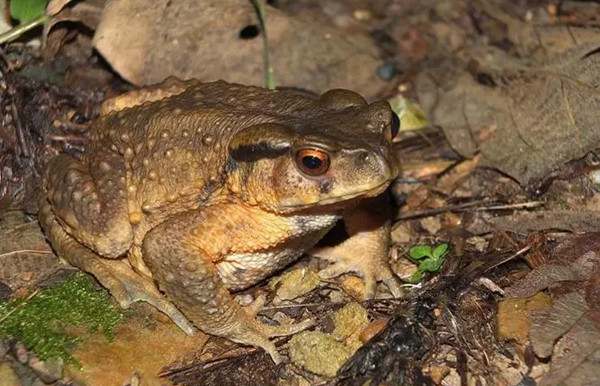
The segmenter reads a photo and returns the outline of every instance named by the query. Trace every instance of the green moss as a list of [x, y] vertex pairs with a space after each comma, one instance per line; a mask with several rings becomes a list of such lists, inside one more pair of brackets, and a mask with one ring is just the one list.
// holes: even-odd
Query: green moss
[[78, 364], [70, 353], [80, 338], [66, 331], [70, 327], [83, 327], [92, 332], [100, 331], [110, 339], [113, 337], [113, 329], [123, 317], [121, 310], [113, 305], [110, 300], [110, 296], [105, 290], [97, 289], [89, 276], [79, 273], [70, 277], [65, 281], [53, 287], [42, 290], [29, 299], [0, 302], [0, 338], [16, 338], [43, 360], [51, 358], [62, 358], [66, 363]]

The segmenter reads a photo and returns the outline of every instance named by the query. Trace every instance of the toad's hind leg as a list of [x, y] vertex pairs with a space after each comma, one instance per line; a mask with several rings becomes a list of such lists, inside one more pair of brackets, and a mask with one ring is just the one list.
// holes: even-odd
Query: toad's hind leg
[[[270, 337], [289, 335], [310, 327], [314, 322], [310, 319], [297, 324], [275, 326], [264, 324], [255, 319], [255, 312], [249, 312], [241, 307], [233, 298], [220, 277], [215, 265], [211, 259], [217, 245], [224, 245], [239, 236], [232, 227], [228, 226], [223, 216], [224, 208], [218, 206], [206, 208], [201, 212], [188, 212], [180, 214], [156, 227], [146, 235], [143, 246], [143, 253], [145, 260], [162, 289], [167, 295], [197, 327], [207, 333], [227, 338], [235, 342], [263, 348], [272, 358], [275, 363], [279, 363], [281, 359]], [[248, 232], [241, 225], [238, 232]]]
[[57, 222], [47, 201], [43, 197], [40, 201], [40, 210], [39, 214], [40, 222], [57, 254], [74, 266], [93, 275], [106, 288], [117, 301], [121, 307], [126, 308], [136, 301], [143, 301], [150, 304], [168, 316], [188, 335], [193, 335], [195, 330], [182, 313], [170, 302], [166, 300], [151, 281], [144, 277], [139, 275], [132, 270], [128, 263], [120, 259], [111, 260], [103, 258], [81, 244], [66, 232]]
[[125, 192], [126, 186], [126, 174], [124, 161], [118, 154], [105, 151], [99, 153], [92, 159], [81, 161], [64, 154], [59, 155], [50, 161], [44, 181], [47, 201], [51, 206], [57, 221], [78, 241], [103, 256], [113, 258], [123, 255], [131, 246], [133, 238], [133, 230], [129, 221], [127, 200]]
[[188, 334], [192, 334], [194, 330], [185, 317], [169, 302], [161, 295], [151, 281], [135, 273], [125, 261], [116, 258], [124, 254], [131, 245], [133, 232], [127, 217], [125, 198], [119, 194], [119, 190], [124, 188], [125, 182], [121, 180], [123, 167], [118, 158], [106, 154], [93, 171], [87, 169], [83, 163], [66, 155], [58, 155], [49, 165], [44, 188], [39, 200], [39, 220], [55, 251], [70, 264], [95, 276], [102, 285], [108, 289], [123, 308], [136, 301], [146, 301], [169, 316]]

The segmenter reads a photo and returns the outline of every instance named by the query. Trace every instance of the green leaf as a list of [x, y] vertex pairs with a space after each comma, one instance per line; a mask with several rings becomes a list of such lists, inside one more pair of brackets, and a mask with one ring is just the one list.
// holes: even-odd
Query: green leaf
[[10, 0], [10, 11], [11, 17], [18, 21], [22, 24], [29, 22], [43, 15], [45, 11], [47, 4], [49, 0]]
[[409, 255], [411, 259], [417, 260], [421, 259], [424, 257], [432, 257], [432, 250], [431, 246], [425, 245], [416, 245], [418, 246], [411, 247], [409, 251]]
[[406, 98], [400, 94], [388, 101], [394, 112], [396, 112], [401, 122], [400, 127], [400, 131], [410, 131], [422, 129], [430, 125], [422, 108], [417, 103]]
[[443, 243], [438, 245], [434, 248], [432, 255], [435, 258], [440, 258], [444, 256], [447, 253], [449, 246], [447, 243]]
[[440, 268], [443, 263], [444, 259], [429, 258], [424, 260], [420, 262], [418, 269], [419, 271], [428, 272], [437, 272]]

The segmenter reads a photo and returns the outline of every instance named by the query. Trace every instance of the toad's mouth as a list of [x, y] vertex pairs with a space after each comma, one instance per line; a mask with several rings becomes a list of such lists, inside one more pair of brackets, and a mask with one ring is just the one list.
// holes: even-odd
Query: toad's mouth
[[383, 193], [391, 183], [391, 180], [385, 180], [384, 182], [374, 187], [366, 189], [357, 189], [356, 191], [332, 197], [325, 198], [306, 203], [298, 204], [283, 205], [282, 208], [287, 211], [296, 211], [309, 208], [328, 206], [334, 206], [337, 204], [343, 204], [354, 199], [361, 198], [375, 197]]

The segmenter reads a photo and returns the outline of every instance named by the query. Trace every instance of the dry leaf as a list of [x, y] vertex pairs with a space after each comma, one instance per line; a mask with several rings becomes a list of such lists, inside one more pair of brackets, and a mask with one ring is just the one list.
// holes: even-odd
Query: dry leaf
[[[107, 4], [94, 38], [94, 45], [119, 74], [136, 85], [144, 85], [156, 83], [171, 75], [184, 79], [195, 78], [204, 81], [221, 79], [232, 82], [262, 86], [264, 82], [263, 67], [263, 45], [255, 12], [250, 2], [235, 0], [156, 0], [149, 8], [147, 0], [113, 0]], [[267, 6], [266, 19], [271, 59], [278, 85], [302, 87], [318, 91], [339, 87], [354, 89], [368, 96], [374, 95], [384, 83], [374, 74], [380, 64], [378, 51], [368, 34], [348, 33], [322, 23], [290, 16], [275, 8]], [[246, 27], [259, 34], [244, 39], [239, 36]]]
[[445, 193], [449, 195], [457, 188], [458, 188], [460, 183], [471, 174], [471, 173], [477, 166], [479, 162], [479, 156], [475, 156], [473, 159], [462, 161], [452, 168], [449, 172], [444, 175], [437, 181], [436, 185], [436, 189]]
[[[494, 227], [488, 228], [488, 232], [492, 230], [504, 230], [514, 232], [525, 232], [552, 229], [569, 231], [574, 232], [596, 232], [600, 231], [600, 211], [590, 210], [544, 210], [533, 212], [522, 212], [513, 214], [509, 216], [502, 216], [490, 220]], [[474, 231], [477, 233], [484, 233], [484, 229]]]
[[53, 273], [64, 267], [53, 253], [48, 245], [36, 219], [29, 219], [21, 212], [14, 211], [4, 213], [0, 219], [0, 265], [0, 281], [15, 290], [21, 287], [34, 288], [41, 281]]
[[53, 16], [59, 13], [68, 3], [72, 1], [73, 0], [51, 0], [48, 4], [46, 8], [46, 14], [50, 16]]
[[53, 6], [52, 12], [57, 12], [50, 15], [55, 15], [44, 26], [43, 36], [45, 40], [44, 51], [44, 58], [53, 58], [66, 41], [73, 36], [72, 29], [65, 27], [61, 28], [65, 22], [69, 22], [80, 23], [91, 29], [95, 29], [100, 20], [100, 16], [104, 5], [104, 0], [89, 0], [76, 3], [71, 7], [63, 8], [71, 1], [55, 1], [56, 4], [50, 3], [48, 7]]
[[[600, 331], [596, 323], [587, 317], [583, 317], [574, 324], [573, 328], [561, 338], [555, 346], [549, 373], [545, 375], [538, 384], [542, 386], [565, 385], [596, 385], [600, 383], [600, 373], [598, 370], [600, 363]], [[590, 373], [590, 367], [596, 370]]]
[[[522, 61], [519, 67], [512, 62], [504, 68], [490, 69], [488, 74], [494, 81], [494, 85], [483, 85], [467, 72], [453, 71], [454, 75], [445, 75], [444, 90], [429, 75], [420, 76], [418, 89], [423, 96], [422, 105], [432, 118], [433, 123], [441, 126], [452, 146], [465, 157], [472, 157], [479, 149], [482, 157], [482, 166], [494, 167], [513, 177], [523, 184], [537, 182], [553, 170], [570, 160], [579, 158], [595, 148], [600, 140], [600, 131], [597, 124], [600, 117], [600, 111], [596, 108], [600, 102], [600, 56], [597, 46], [585, 46], [563, 53], [544, 65]], [[436, 99], [429, 96], [433, 89], [442, 94]]]
[[576, 271], [569, 266], [565, 265], [551, 264], [545, 264], [528, 273], [525, 278], [517, 282], [511, 286], [505, 289], [507, 297], [528, 297], [532, 296], [538, 292], [549, 287], [553, 284], [563, 281], [574, 281], [579, 279], [579, 276]]
[[588, 309], [584, 297], [580, 294], [576, 292], [572, 292], [556, 300], [551, 308], [538, 311], [532, 312], [531, 319], [532, 327], [529, 334], [532, 345], [537, 356], [544, 358], [550, 356], [555, 342], [575, 325]]

